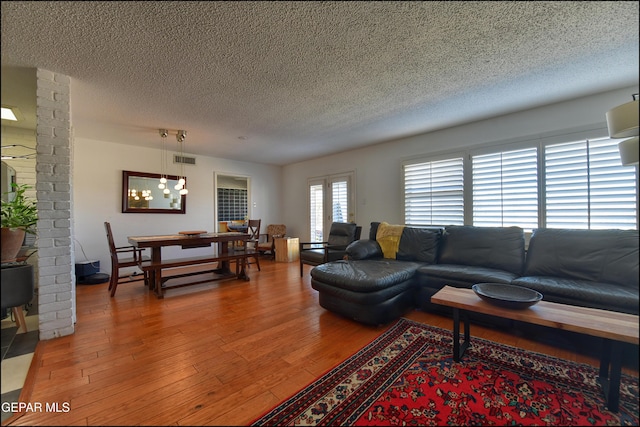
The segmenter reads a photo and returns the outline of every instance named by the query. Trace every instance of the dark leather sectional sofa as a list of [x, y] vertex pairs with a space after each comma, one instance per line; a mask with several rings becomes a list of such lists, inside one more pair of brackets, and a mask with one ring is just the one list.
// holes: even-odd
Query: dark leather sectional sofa
[[543, 300], [635, 314], [639, 313], [639, 235], [637, 230], [598, 230], [542, 229], [534, 230], [526, 250], [524, 231], [517, 227], [490, 227], [456, 226], [427, 228], [403, 227], [395, 256], [385, 254], [377, 239], [380, 222], [372, 222], [368, 239], [357, 240], [347, 248], [348, 259], [330, 262], [311, 269], [312, 287], [319, 292], [319, 301], [322, 307], [366, 324], [377, 325], [388, 323], [415, 307], [428, 311], [448, 311], [444, 307], [430, 303], [430, 297], [445, 285], [468, 288], [477, 283], [487, 282], [508, 284], [534, 289], [543, 294]]

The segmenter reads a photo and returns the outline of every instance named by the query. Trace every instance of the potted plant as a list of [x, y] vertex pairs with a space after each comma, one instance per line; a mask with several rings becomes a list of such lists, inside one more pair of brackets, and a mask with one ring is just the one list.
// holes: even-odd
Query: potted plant
[[26, 233], [35, 234], [35, 226], [37, 222], [37, 207], [35, 201], [26, 197], [24, 193], [32, 187], [25, 184], [20, 185], [12, 183], [13, 192], [6, 193], [9, 201], [2, 201], [1, 206], [1, 263], [15, 262], [18, 254], [22, 246]]

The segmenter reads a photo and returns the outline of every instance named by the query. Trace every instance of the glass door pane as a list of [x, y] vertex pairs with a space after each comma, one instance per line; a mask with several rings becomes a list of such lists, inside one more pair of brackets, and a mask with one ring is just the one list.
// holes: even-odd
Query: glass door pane
[[324, 213], [323, 209], [324, 203], [324, 180], [317, 182], [311, 182], [309, 185], [309, 202], [310, 214], [309, 218], [310, 230], [310, 241], [315, 242], [319, 242], [323, 241], [324, 223]]
[[346, 222], [348, 215], [347, 183], [344, 181], [337, 182], [333, 182], [332, 185], [332, 222]]

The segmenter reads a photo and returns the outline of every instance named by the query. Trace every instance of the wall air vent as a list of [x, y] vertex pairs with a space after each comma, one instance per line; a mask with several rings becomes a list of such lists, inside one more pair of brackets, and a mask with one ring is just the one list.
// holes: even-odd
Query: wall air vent
[[192, 157], [182, 156], [175, 154], [174, 155], [174, 163], [180, 163], [184, 164], [195, 165], [196, 163], [196, 158]]

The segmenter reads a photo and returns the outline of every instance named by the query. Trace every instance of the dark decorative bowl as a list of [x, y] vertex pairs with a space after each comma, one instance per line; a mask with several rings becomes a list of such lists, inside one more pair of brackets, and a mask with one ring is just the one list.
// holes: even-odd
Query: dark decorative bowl
[[480, 297], [490, 303], [507, 308], [518, 309], [526, 308], [531, 306], [542, 300], [543, 295], [537, 291], [527, 288], [513, 285], [493, 283], [480, 283], [472, 286], [472, 290]]
[[195, 230], [191, 231], [179, 231], [180, 236], [181, 235], [184, 235], [188, 237], [194, 237], [199, 236], [203, 234], [205, 234], [208, 232], [205, 230]]

